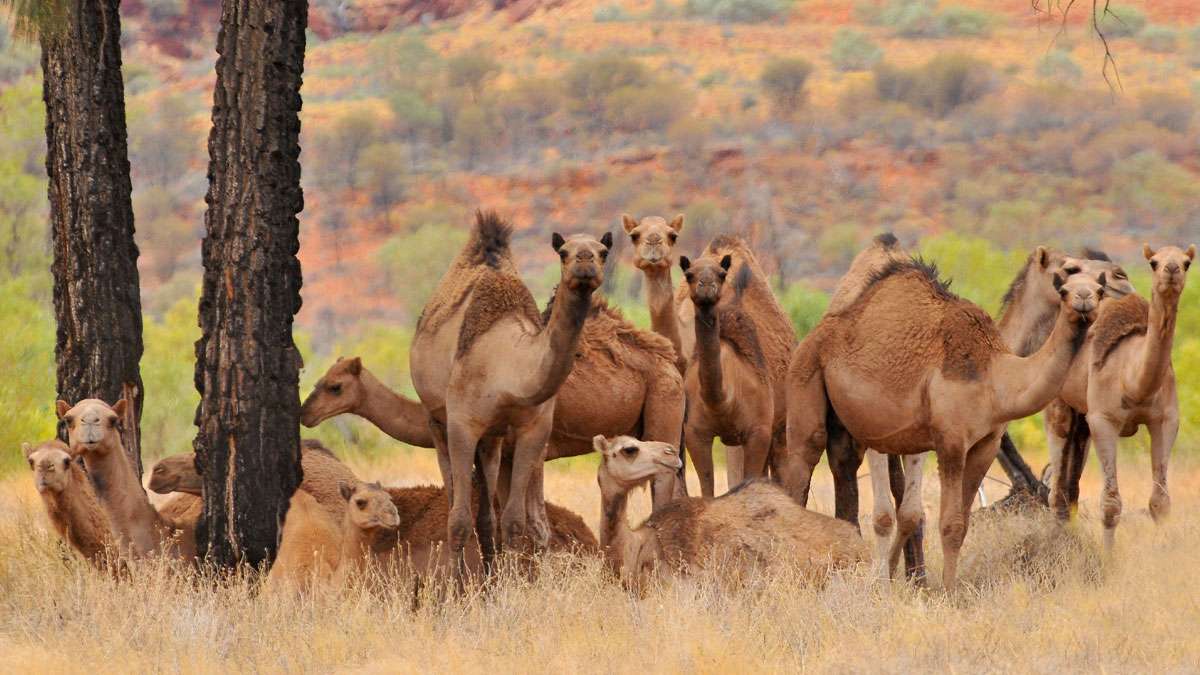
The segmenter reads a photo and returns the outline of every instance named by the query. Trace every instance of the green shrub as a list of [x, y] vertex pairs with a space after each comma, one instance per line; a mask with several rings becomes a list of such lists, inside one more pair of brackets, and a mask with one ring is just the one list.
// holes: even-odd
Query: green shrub
[[651, 79], [647, 70], [640, 62], [620, 54], [606, 54], [578, 61], [564, 75], [564, 86], [571, 109], [594, 128], [602, 126], [608, 118], [606, 106], [609, 96], [619, 89], [630, 87], [644, 87]]
[[662, 131], [689, 109], [690, 95], [681, 86], [668, 82], [656, 82], [646, 86], [630, 86], [621, 88], [611, 93], [606, 99], [605, 106], [609, 123], [615, 129], [631, 133], [650, 131]]
[[722, 23], [760, 23], [780, 17], [789, 9], [790, 4], [789, 0], [687, 0], [684, 11], [690, 16], [710, 19]]
[[55, 331], [49, 297], [39, 298], [35, 290], [38, 280], [31, 276], [0, 281], [0, 310], [5, 318], [6, 328], [0, 340], [0, 362], [5, 363], [4, 374], [0, 379], [0, 400], [4, 401], [5, 420], [0, 429], [0, 476], [24, 468], [24, 461], [19, 449], [22, 442], [35, 442], [53, 437], [56, 429], [56, 419], [53, 407], [56, 390], [54, 355]]
[[990, 34], [994, 21], [993, 15], [983, 11], [972, 8], [957, 6], [949, 6], [938, 13], [937, 20], [938, 34], [942, 36], [955, 37], [985, 37]]
[[1145, 50], [1156, 53], [1172, 53], [1176, 51], [1179, 45], [1179, 32], [1167, 26], [1157, 25], [1151, 25], [1142, 30], [1137, 39], [1139, 45]]
[[760, 80], [765, 93], [771, 100], [777, 115], [784, 118], [789, 117], [801, 108], [806, 98], [805, 85], [812, 71], [812, 66], [808, 61], [797, 57], [786, 57], [770, 60], [764, 68]]
[[788, 315], [796, 331], [797, 337], [802, 339], [813, 329], [823, 316], [829, 304], [829, 295], [804, 283], [796, 283], [789, 286], [779, 297], [780, 304]]
[[830, 53], [830, 60], [837, 69], [844, 72], [869, 70], [881, 61], [883, 57], [882, 49], [872, 41], [868, 35], [860, 31], [846, 28], [842, 28], [835, 34]]
[[939, 37], [941, 28], [936, 13], [936, 0], [891, 0], [879, 13], [879, 24], [891, 28], [896, 35], [908, 38], [930, 38]]
[[995, 74], [989, 63], [974, 57], [958, 54], [947, 54], [934, 57], [924, 65], [909, 69], [896, 67], [886, 63], [879, 64], [874, 71], [877, 94], [883, 99], [903, 102], [941, 118], [958, 107], [980, 99], [994, 88]]
[[1082, 70], [1067, 50], [1055, 49], [1041, 58], [1037, 67], [1037, 74], [1040, 78], [1068, 83], [1077, 82], [1082, 76]]
[[597, 7], [593, 12], [593, 20], [598, 23], [619, 22], [629, 21], [632, 17], [620, 6], [615, 4], [609, 4]]
[[1132, 7], [1120, 6], [1110, 6], [1105, 10], [1097, 9], [1097, 13], [1102, 12], [1099, 22], [1099, 30], [1108, 38], [1133, 37], [1142, 31], [1147, 21], [1144, 13], [1140, 10]]

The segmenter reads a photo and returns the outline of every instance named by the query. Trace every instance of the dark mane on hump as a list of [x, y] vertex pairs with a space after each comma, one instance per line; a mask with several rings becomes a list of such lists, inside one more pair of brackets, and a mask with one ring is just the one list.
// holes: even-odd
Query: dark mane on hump
[[1001, 311], [1007, 308], [1016, 298], [1020, 293], [1024, 287], [1026, 275], [1033, 259], [1033, 253], [1026, 260], [1006, 291], [1001, 301]]
[[728, 234], [719, 234], [711, 241], [708, 247], [709, 252], [714, 253], [727, 248], [745, 248], [745, 243], [741, 238], [736, 235]]
[[753, 280], [753, 271], [747, 263], [743, 262], [740, 266], [733, 281], [733, 289], [738, 297], [742, 296]]
[[884, 232], [874, 237], [873, 241], [887, 251], [896, 247], [899, 242], [896, 236], [890, 232]]
[[477, 210], [475, 224], [466, 251], [472, 265], [486, 265], [495, 269], [499, 268], [503, 261], [511, 256], [509, 245], [513, 227], [493, 210], [484, 211]]
[[880, 270], [872, 274], [864, 288], [863, 297], [868, 289], [893, 276], [911, 272], [915, 272], [926, 281], [938, 297], [950, 301], [959, 300], [958, 296], [950, 291], [951, 281], [941, 279], [936, 263], [927, 262], [919, 256], [910, 258], [892, 260]]
[[1100, 250], [1087, 247], [1083, 248], [1081, 253], [1083, 258], [1096, 261], [1112, 262], [1112, 261], [1108, 254]]

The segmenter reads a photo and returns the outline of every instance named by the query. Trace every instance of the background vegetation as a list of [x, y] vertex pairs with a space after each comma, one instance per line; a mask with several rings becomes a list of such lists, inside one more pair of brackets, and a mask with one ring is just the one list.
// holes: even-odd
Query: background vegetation
[[[407, 392], [407, 347], [419, 308], [462, 241], [474, 207], [497, 207], [517, 223], [516, 254], [537, 297], [546, 298], [556, 275], [548, 233], [616, 230], [621, 213], [687, 216], [680, 249], [693, 254], [717, 231], [738, 231], [755, 244], [801, 334], [821, 315], [829, 291], [856, 251], [878, 231], [889, 230], [941, 266], [959, 292], [994, 313], [1005, 288], [1033, 245], [1103, 248], [1127, 267], [1141, 291], [1149, 291], [1139, 245], [1200, 241], [1200, 128], [1194, 111], [1200, 76], [1200, 9], [1187, 2], [1125, 2], [1109, 29], [1124, 88], [1110, 91], [1101, 76], [1102, 52], [1078, 15], [1059, 36], [1057, 19], [1041, 25], [1026, 3], [909, 0], [803, 1], [628, 0], [571, 2], [521, 15], [477, 5], [445, 21], [380, 10], [378, 2], [315, 3], [305, 74], [303, 124], [305, 211], [301, 214], [305, 304], [297, 321], [306, 363], [305, 390], [338, 355], [360, 354], [384, 380]], [[211, 87], [214, 1], [137, 3], [125, 8], [124, 60], [145, 323], [146, 454], [186, 451], [194, 434], [192, 369]], [[3, 448], [53, 433], [53, 359], [40, 77], [37, 48], [14, 38], [0, 25], [0, 304], [8, 327], [0, 343]], [[1176, 369], [1185, 374], [1200, 366], [1200, 283], [1185, 294], [1176, 347]], [[639, 275], [630, 270], [622, 236], [617, 266], [605, 290], [636, 322], [646, 325]], [[383, 449], [395, 447], [367, 425], [340, 419], [312, 433], [341, 448]], [[1191, 452], [1200, 433], [1200, 389], [1181, 377], [1185, 422], [1178, 451]], [[1022, 448], [1042, 447], [1040, 425], [1030, 421], [1013, 426]], [[0, 472], [17, 466], [15, 453], [3, 454]]]

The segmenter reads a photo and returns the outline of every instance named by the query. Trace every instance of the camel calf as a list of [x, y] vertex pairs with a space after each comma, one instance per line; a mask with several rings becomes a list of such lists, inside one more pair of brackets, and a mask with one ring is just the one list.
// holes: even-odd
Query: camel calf
[[32, 447], [28, 442], [21, 447], [34, 476], [36, 489], [41, 497], [53, 526], [63, 540], [97, 567], [105, 567], [108, 563], [108, 557], [116, 542], [108, 516], [102, 508], [89, 479], [69, 453], [66, 445], [56, 440], [49, 440]]

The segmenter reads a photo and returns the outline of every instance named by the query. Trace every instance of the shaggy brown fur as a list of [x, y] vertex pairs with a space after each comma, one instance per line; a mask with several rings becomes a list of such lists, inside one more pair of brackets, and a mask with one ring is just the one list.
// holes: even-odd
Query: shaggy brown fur
[[[730, 306], [718, 309], [721, 340], [730, 345], [737, 354], [752, 365], [761, 380], [768, 381], [769, 375], [766, 359], [759, 340], [757, 328], [751, 316], [739, 306]], [[693, 355], [693, 360], [698, 359], [698, 346]]]
[[305, 589], [314, 581], [324, 581], [333, 577], [339, 565], [342, 541], [341, 518], [333, 520], [326, 509], [304, 490], [298, 489], [292, 496], [282, 530], [276, 559], [268, 574], [266, 585], [269, 590]]
[[488, 267], [481, 267], [485, 272], [479, 275], [472, 290], [459, 335], [456, 358], [465, 354], [479, 337], [485, 333], [501, 319], [516, 314], [536, 325], [543, 325], [533, 297], [519, 277], [508, 273], [493, 271]]
[[171, 497], [157, 508], [158, 513], [169, 526], [174, 529], [178, 545], [180, 557], [186, 560], [194, 558], [197, 552], [195, 538], [196, 529], [203, 507], [203, 501], [201, 497], [191, 494], [181, 492]]
[[62, 539], [97, 567], [106, 566], [109, 552], [115, 553], [116, 540], [109, 518], [101, 506], [91, 483], [83, 469], [70, 455], [66, 445], [56, 440], [39, 443], [35, 448], [25, 447], [25, 455], [34, 474], [39, 493], [53, 527]]
[[[647, 355], [673, 364], [675, 356], [669, 340], [658, 334], [640, 330], [626, 319], [618, 309], [609, 305], [607, 299], [598, 293], [592, 297], [592, 305], [580, 338], [579, 353], [601, 354], [617, 367], [624, 367], [630, 364], [630, 359], [637, 359], [639, 355]], [[553, 310], [556, 286], [541, 315], [541, 322], [547, 322]]]
[[1113, 299], [1103, 304], [1096, 321], [1091, 330], [1093, 366], [1102, 368], [1110, 355], [1122, 341], [1130, 337], [1147, 333], [1150, 307], [1148, 301], [1135, 293], [1118, 299]]

